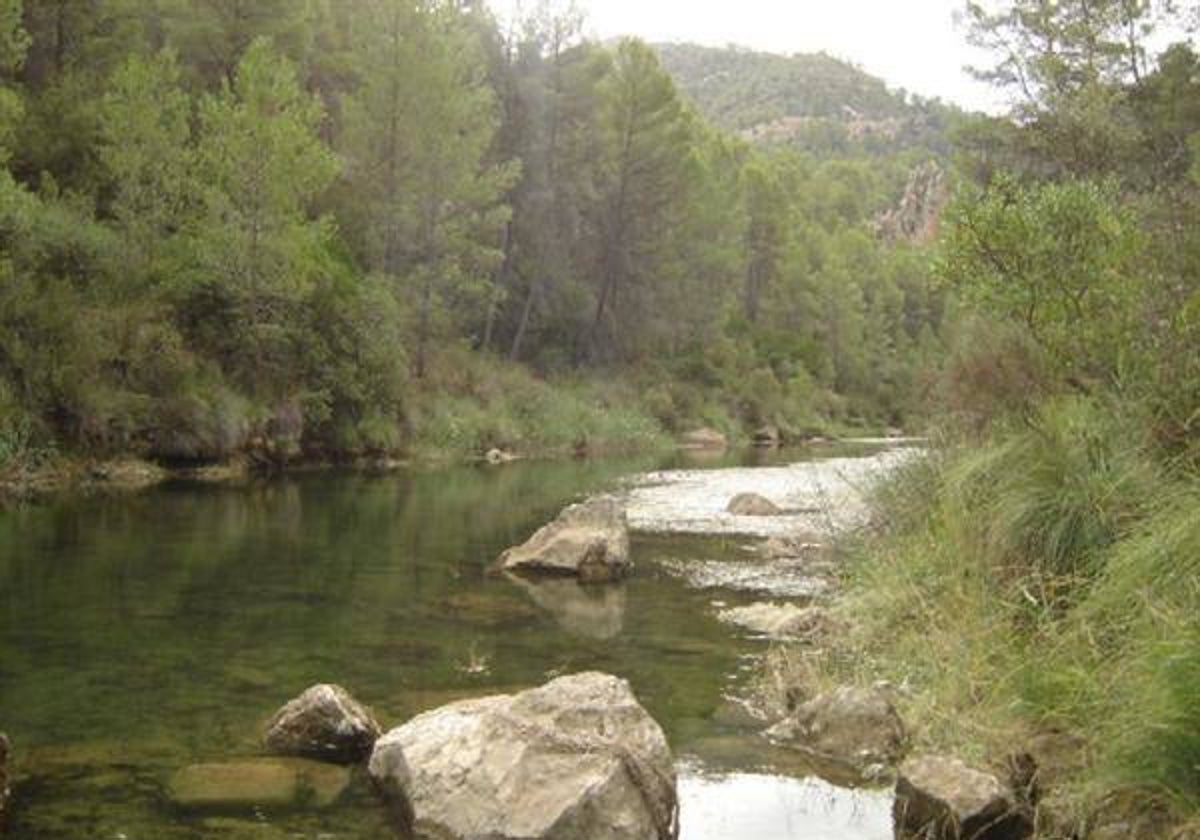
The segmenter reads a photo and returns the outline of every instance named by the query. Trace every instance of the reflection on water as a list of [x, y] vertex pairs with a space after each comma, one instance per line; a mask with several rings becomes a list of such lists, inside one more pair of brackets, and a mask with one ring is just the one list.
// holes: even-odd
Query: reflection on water
[[626, 586], [625, 582], [584, 585], [573, 579], [559, 578], [528, 579], [518, 575], [505, 575], [511, 583], [527, 592], [533, 602], [553, 616], [561, 628], [571, 634], [602, 640], [613, 639], [622, 632], [626, 605]]
[[[379, 477], [318, 475], [236, 488], [174, 486], [136, 496], [72, 500], [0, 514], [0, 724], [18, 747], [16, 836], [43, 838], [327, 837], [374, 838], [388, 836], [384, 816], [360, 778], [342, 803], [328, 811], [262, 820], [253, 815], [209, 817], [178, 813], [163, 801], [162, 781], [183, 764], [256, 754], [262, 723], [282, 702], [317, 680], [340, 682], [374, 708], [386, 726], [452, 700], [537, 685], [555, 674], [595, 668], [627, 677], [680, 753], [710, 735], [725, 692], [736, 687], [757, 644], [734, 636], [714, 618], [713, 598], [738, 604], [739, 592], [697, 591], [652, 562], [640, 562], [633, 578], [620, 587], [581, 587], [573, 581], [514, 582], [488, 572], [494, 558], [583, 494], [611, 486], [629, 472], [665, 466], [651, 461], [518, 463], [501, 469], [465, 467]], [[716, 834], [689, 827], [689, 840], [769, 834]], [[684, 786], [690, 803], [698, 784], [728, 788], [725, 781], [695, 779]], [[700, 803], [685, 806], [686, 825], [697, 826]], [[838, 835], [873, 840], [874, 834]]]
[[816, 778], [799, 779], [752, 773], [732, 773], [708, 776], [683, 769], [679, 785], [681, 804], [681, 837], [685, 840], [839, 840], [888, 840], [892, 835], [890, 794], [882, 791], [847, 792]]

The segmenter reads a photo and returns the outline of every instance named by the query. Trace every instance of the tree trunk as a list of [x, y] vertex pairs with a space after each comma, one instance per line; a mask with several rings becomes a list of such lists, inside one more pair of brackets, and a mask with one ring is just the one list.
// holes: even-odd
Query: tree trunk
[[527, 296], [522, 311], [521, 317], [510, 349], [509, 356], [510, 361], [518, 361], [522, 344], [528, 327], [538, 290], [536, 279], [531, 279]]

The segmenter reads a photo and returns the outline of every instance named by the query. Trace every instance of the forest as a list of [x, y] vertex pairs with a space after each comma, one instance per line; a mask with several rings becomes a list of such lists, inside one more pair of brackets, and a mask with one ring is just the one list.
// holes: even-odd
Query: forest
[[[546, 3], [506, 28], [479, 4], [385, 0], [160, 0], [3, 2], [3, 209], [0, 224], [0, 460], [45, 458], [59, 452], [130, 453], [166, 462], [208, 462], [247, 452], [263, 463], [431, 452], [464, 455], [499, 446], [530, 450], [649, 441], [702, 424], [734, 435], [770, 423], [793, 437], [829, 428], [900, 425], [916, 410], [920, 371], [943, 354], [949, 295], [929, 282], [928, 257], [920, 247], [876, 236], [875, 217], [899, 201], [909, 171], [930, 154], [898, 145], [868, 159], [795, 147], [760, 147], [717, 127], [678, 91], [653, 48], [634, 40], [601, 45], [583, 39], [583, 16], [569, 4]], [[887, 100], [890, 114], [906, 109], [902, 98]]]

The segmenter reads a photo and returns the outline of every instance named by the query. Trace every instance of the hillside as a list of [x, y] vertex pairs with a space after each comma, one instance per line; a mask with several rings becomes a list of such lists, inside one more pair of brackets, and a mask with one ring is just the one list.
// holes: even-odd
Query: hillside
[[948, 128], [962, 112], [937, 100], [927, 100], [888, 88], [885, 82], [846, 62], [822, 53], [785, 56], [733, 47], [716, 48], [685, 44], [658, 44], [654, 47], [682, 93], [715, 123], [759, 143], [789, 143], [819, 155], [887, 154], [910, 149], [923, 149], [941, 156], [949, 152]]

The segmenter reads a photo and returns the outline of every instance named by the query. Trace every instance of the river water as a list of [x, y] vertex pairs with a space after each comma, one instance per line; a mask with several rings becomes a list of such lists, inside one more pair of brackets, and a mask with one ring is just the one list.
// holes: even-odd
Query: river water
[[[681, 465], [672, 459], [524, 462], [496, 468], [470, 466], [412, 471], [376, 477], [322, 473], [236, 487], [172, 485], [141, 494], [68, 499], [0, 514], [0, 726], [15, 743], [16, 838], [138, 840], [188, 838], [378, 838], [390, 836], [386, 817], [362, 777], [335, 806], [321, 811], [226, 814], [183, 813], [167, 802], [162, 785], [173, 770], [190, 763], [256, 755], [262, 724], [278, 706], [314, 682], [338, 682], [373, 708], [385, 727], [455, 699], [531, 687], [563, 673], [597, 669], [624, 677], [666, 732], [679, 762], [683, 840], [884, 840], [890, 836], [888, 792], [843, 790], [818, 779], [790, 757], [771, 750], [731, 710], [729, 699], [743, 691], [767, 645], [716, 620], [717, 609], [763, 599], [753, 585], [691, 578], [680, 569], [707, 568], [745, 555], [746, 536], [654, 535], [634, 538], [635, 575], [619, 587], [587, 588], [562, 580], [523, 584], [488, 575], [488, 566], [504, 548], [521, 541], [568, 503], [596, 491], [628, 488], [630, 477]], [[757, 463], [762, 456], [733, 454], [703, 465], [709, 469]], [[659, 472], [637, 496], [668, 484]], [[777, 463], [802, 458], [792, 453], [772, 456]]]

